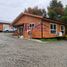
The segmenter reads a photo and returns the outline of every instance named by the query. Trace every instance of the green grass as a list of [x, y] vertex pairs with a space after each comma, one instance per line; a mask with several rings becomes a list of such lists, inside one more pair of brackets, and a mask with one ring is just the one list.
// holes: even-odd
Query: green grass
[[37, 39], [43, 41], [48, 41], [52, 42], [53, 41], [57, 41], [57, 39], [55, 38], [48, 39], [42, 38], [44, 39]]
[[64, 37], [58, 37], [56, 38], [43, 38], [37, 39], [42, 41], [44, 42], [45, 41], [53, 42], [61, 40], [59, 41], [64, 40], [65, 40]]

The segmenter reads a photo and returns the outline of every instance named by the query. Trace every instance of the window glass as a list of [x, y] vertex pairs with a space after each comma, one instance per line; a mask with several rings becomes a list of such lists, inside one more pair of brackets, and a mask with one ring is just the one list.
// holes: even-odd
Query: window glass
[[64, 35], [65, 29], [64, 25], [63, 24], [61, 27], [61, 31]]
[[50, 25], [51, 29], [50, 27], [51, 33], [54, 33], [55, 35], [56, 31], [56, 24], [52, 24]]

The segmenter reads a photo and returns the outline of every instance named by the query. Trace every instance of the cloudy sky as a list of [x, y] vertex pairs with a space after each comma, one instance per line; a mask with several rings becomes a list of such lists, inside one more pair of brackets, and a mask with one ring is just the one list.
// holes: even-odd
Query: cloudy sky
[[[30, 7], [39, 6], [41, 8], [45, 8], [46, 9], [49, 4], [51, 0], [0, 0], [0, 20], [11, 21], [13, 21], [20, 13], [24, 11], [24, 9]], [[67, 0], [61, 0], [64, 5], [66, 5], [67, 4]]]

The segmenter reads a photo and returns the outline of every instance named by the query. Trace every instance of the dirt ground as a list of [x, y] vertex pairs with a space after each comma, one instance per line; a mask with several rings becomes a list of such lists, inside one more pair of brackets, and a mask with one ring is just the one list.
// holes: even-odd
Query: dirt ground
[[9, 34], [5, 33], [7, 34], [3, 33], [0, 33], [0, 67], [67, 67], [67, 41], [62, 41], [54, 42], [42, 43], [29, 40], [20, 39], [16, 38], [14, 38]]

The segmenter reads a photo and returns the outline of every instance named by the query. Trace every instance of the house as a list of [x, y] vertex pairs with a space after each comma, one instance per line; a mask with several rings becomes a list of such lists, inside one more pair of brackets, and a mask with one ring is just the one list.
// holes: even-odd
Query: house
[[13, 34], [17, 35], [21, 35], [22, 37], [22, 34], [24, 38], [52, 38], [60, 36], [64, 36], [65, 34], [65, 24], [63, 22], [56, 20], [52, 20], [48, 18], [44, 17], [46, 18], [44, 18], [41, 16], [34, 15], [26, 13], [22, 13], [13, 21], [12, 25], [17, 28], [17, 31]]
[[0, 32], [7, 31], [8, 31], [8, 30], [13, 28], [11, 24], [9, 22], [1, 21], [0, 22]]

